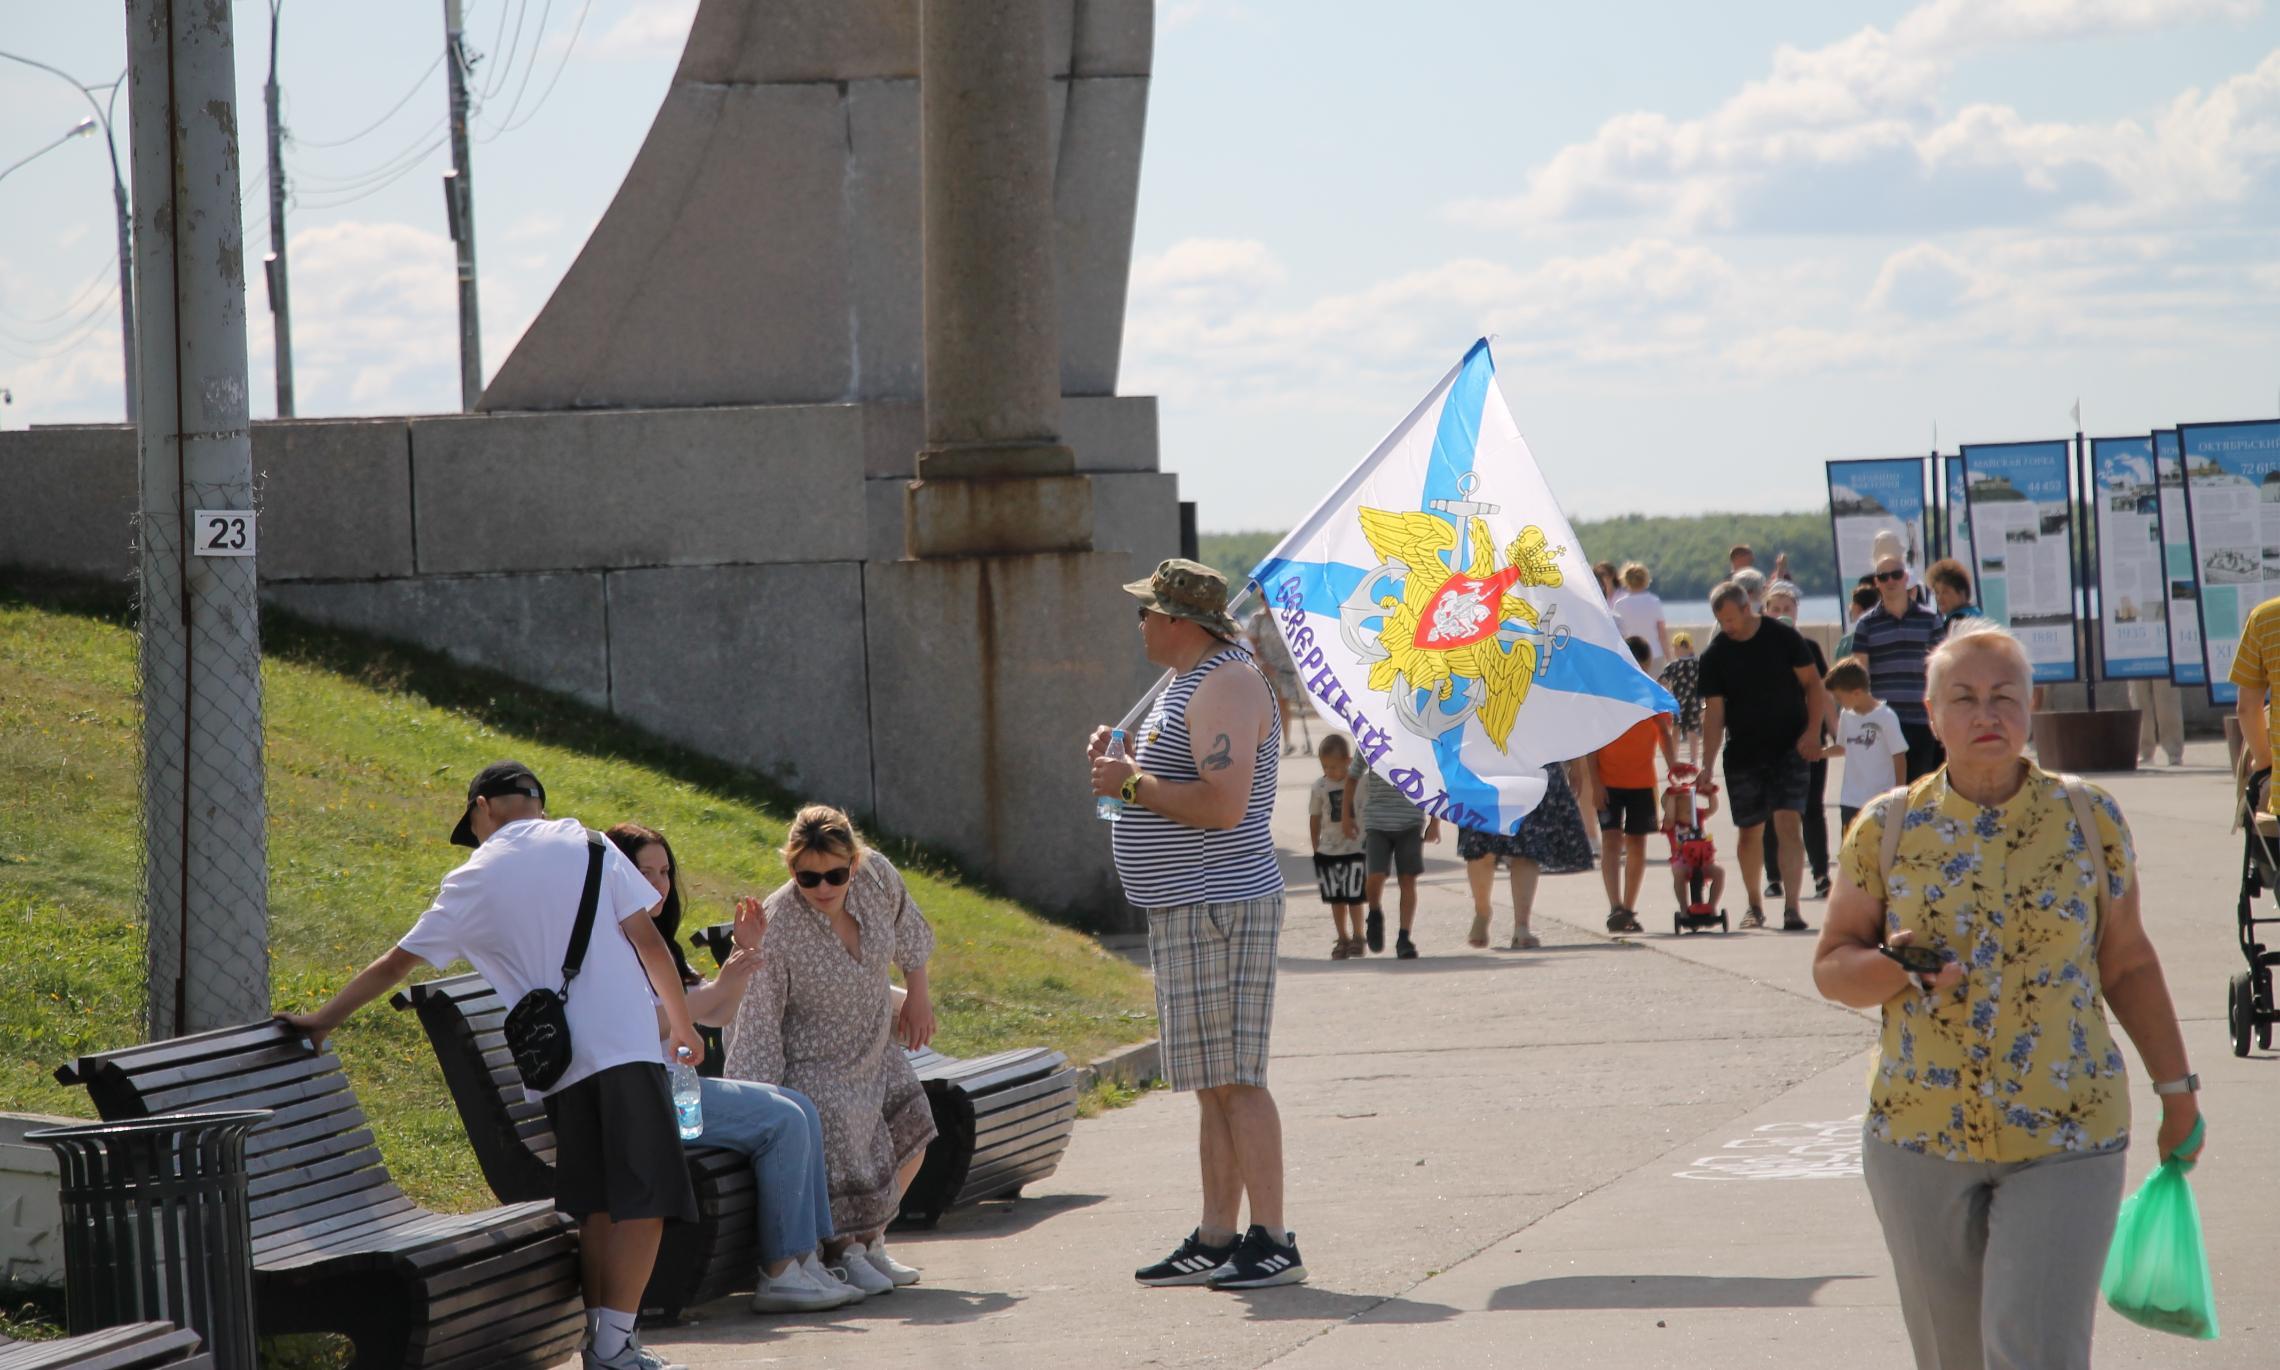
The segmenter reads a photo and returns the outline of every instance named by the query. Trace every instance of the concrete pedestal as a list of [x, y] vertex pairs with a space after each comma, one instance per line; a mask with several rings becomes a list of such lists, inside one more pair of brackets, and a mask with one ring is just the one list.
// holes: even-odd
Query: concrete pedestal
[[2033, 737], [2038, 764], [2047, 770], [2080, 773], [2125, 772], [2137, 769], [2140, 711], [2133, 709], [2095, 711], [2047, 711], [2033, 715]]

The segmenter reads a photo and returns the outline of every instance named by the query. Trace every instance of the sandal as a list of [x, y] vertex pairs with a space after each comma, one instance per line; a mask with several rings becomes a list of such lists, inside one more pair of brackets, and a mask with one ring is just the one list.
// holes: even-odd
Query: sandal
[[1490, 916], [1487, 912], [1475, 915], [1467, 936], [1467, 945], [1476, 948], [1486, 948], [1489, 944], [1489, 934]]
[[1335, 940], [1329, 959], [1340, 961], [1350, 959], [1352, 955], [1350, 939], [1340, 937]]

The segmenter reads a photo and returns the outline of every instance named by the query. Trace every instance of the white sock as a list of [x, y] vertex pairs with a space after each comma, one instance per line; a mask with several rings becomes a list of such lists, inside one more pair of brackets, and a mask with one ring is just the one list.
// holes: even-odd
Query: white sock
[[604, 1308], [596, 1311], [593, 1346], [594, 1354], [601, 1359], [608, 1359], [621, 1353], [636, 1329], [637, 1313]]

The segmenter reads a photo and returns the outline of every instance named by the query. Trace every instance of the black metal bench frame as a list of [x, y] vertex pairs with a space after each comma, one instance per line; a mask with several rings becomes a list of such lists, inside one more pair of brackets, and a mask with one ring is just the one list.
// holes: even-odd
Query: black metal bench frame
[[262, 1336], [303, 1332], [343, 1334], [355, 1344], [354, 1366], [470, 1370], [492, 1367], [550, 1367], [574, 1352], [583, 1331], [577, 1260], [571, 1227], [549, 1204], [523, 1203], [460, 1216], [431, 1213], [403, 1194], [391, 1177], [337, 1055], [315, 1051], [288, 1026], [273, 1020], [82, 1057], [55, 1072], [61, 1083], [85, 1086], [101, 1118], [116, 1121], [190, 1109], [260, 1106], [276, 1114], [247, 1138], [248, 1193], [254, 1251], [256, 1316]]
[[[471, 972], [415, 983], [390, 998], [394, 1008], [415, 1012], [432, 1046], [486, 1182], [504, 1203], [552, 1199], [556, 1140], [542, 1102], [528, 1099], [504, 1038], [505, 1002], [481, 976]], [[699, 1215], [694, 1223], [668, 1223], [643, 1301], [643, 1314], [674, 1321], [684, 1309], [755, 1287], [759, 1265], [757, 1224], [760, 1194], [748, 1159], [739, 1152], [713, 1147], [684, 1148]]]
[[167, 1323], [146, 1322], [129, 1324], [44, 1342], [18, 1342], [0, 1337], [0, 1370], [162, 1370], [214, 1370], [212, 1356], [201, 1349], [199, 1333]]

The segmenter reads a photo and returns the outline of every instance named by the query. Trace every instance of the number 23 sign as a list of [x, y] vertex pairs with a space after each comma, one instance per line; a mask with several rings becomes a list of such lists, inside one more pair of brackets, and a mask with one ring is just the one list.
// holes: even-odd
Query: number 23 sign
[[248, 557], [256, 554], [256, 513], [250, 510], [197, 510], [193, 517], [193, 550], [196, 555], [206, 557]]

